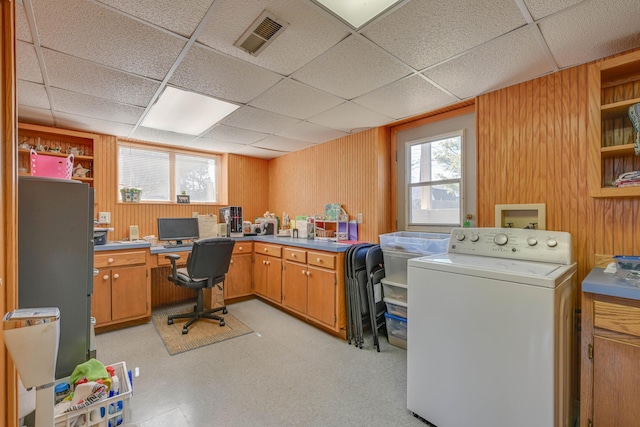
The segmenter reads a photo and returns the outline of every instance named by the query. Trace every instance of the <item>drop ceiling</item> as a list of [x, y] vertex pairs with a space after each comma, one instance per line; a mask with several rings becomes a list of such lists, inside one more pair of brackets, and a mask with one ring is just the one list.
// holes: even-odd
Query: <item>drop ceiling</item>
[[[16, 7], [18, 119], [22, 122], [82, 130], [159, 143], [270, 159], [367, 128], [385, 125], [530, 79], [640, 46], [640, 3], [636, 0], [403, 0], [357, 30], [311, 0], [17, 0]], [[208, 95], [241, 106], [233, 113], [197, 137], [141, 127], [145, 115], [166, 86]], [[265, 9], [290, 25], [256, 57], [233, 45]]]

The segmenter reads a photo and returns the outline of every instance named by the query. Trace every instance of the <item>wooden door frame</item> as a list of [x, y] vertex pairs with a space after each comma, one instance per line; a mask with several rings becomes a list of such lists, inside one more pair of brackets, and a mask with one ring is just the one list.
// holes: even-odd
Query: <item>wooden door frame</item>
[[[17, 147], [15, 143], [17, 131], [16, 122], [15, 31], [15, 2], [11, 0], [1, 0], [0, 5], [1, 27], [0, 44], [1, 48], [0, 65], [2, 105], [0, 105], [2, 125], [0, 129], [2, 144], [0, 155], [0, 170], [2, 174], [2, 182], [0, 188], [0, 241], [4, 242], [0, 247], [0, 316], [17, 308]], [[0, 425], [16, 427], [18, 419], [17, 392], [17, 375], [4, 344], [3, 334], [0, 335]]]

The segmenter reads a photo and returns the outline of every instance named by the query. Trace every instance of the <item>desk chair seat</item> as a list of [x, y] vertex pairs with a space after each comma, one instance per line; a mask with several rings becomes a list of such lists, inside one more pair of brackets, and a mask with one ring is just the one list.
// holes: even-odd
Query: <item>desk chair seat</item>
[[200, 318], [217, 320], [222, 328], [225, 324], [224, 319], [214, 313], [221, 311], [224, 315], [228, 312], [226, 306], [219, 307], [212, 309], [204, 310], [203, 297], [203, 289], [218, 286], [223, 282], [228, 271], [235, 241], [227, 238], [212, 238], [195, 241], [192, 250], [187, 259], [186, 268], [177, 268], [176, 263], [180, 256], [176, 254], [168, 254], [164, 256], [171, 261], [171, 274], [167, 279], [177, 285], [197, 290], [197, 303], [193, 312], [168, 316], [168, 325], [174, 324], [174, 319], [181, 318], [191, 319], [183, 326], [182, 333], [187, 334], [190, 326]]

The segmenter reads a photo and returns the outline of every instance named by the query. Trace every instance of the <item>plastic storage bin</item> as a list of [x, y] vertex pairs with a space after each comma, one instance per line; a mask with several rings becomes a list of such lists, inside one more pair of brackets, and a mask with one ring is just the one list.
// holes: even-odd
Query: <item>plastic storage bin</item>
[[388, 342], [392, 345], [406, 349], [407, 347], [407, 319], [396, 316], [389, 313], [385, 313], [385, 318], [388, 340]]
[[132, 392], [132, 387], [125, 361], [109, 365], [114, 368], [114, 374], [118, 377], [119, 383], [119, 394], [78, 410], [67, 413], [61, 414], [55, 417], [55, 427], [109, 427], [123, 426], [130, 420], [130, 400]]
[[407, 285], [407, 264], [409, 259], [425, 256], [425, 254], [421, 254], [415, 253], [386, 250], [383, 249], [383, 254], [385, 270], [385, 278], [390, 281]]
[[71, 179], [73, 170], [74, 156], [73, 154], [63, 157], [41, 154], [32, 149], [30, 152], [30, 159], [31, 175], [36, 176], [66, 179]]
[[407, 284], [407, 263], [409, 259], [429, 255], [443, 253], [447, 252], [449, 243], [450, 235], [437, 233], [428, 233], [408, 232], [404, 231], [379, 235], [380, 242], [380, 246], [383, 252], [385, 267], [385, 275], [387, 280], [398, 283]]
[[392, 300], [399, 301], [405, 303], [408, 301], [407, 297], [407, 293], [408, 285], [389, 281], [386, 278], [381, 280], [383, 287], [383, 295], [388, 298]]
[[405, 319], [407, 318], [408, 311], [408, 307], [407, 303], [391, 299], [385, 296], [383, 300], [386, 304], [387, 312], [395, 316], [401, 317]]

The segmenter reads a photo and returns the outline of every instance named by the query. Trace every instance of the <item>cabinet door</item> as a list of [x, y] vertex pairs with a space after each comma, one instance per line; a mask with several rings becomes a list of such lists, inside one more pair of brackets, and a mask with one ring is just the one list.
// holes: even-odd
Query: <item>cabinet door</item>
[[264, 255], [258, 254], [256, 253], [255, 257], [255, 261], [253, 270], [254, 274], [254, 279], [255, 293], [262, 296], [267, 297], [267, 263], [268, 257]]
[[284, 261], [283, 290], [283, 305], [296, 311], [303, 314], [307, 314], [307, 274], [308, 270], [306, 265], [288, 261]]
[[282, 303], [282, 260], [272, 257], [267, 257], [267, 297], [272, 300], [278, 303]]
[[111, 270], [112, 282], [112, 320], [120, 320], [129, 318], [142, 317], [146, 315], [148, 310], [148, 292], [146, 266], [132, 267], [115, 268]]
[[629, 426], [636, 425], [640, 419], [640, 405], [638, 405], [638, 397], [640, 393], [640, 346], [600, 337], [594, 335], [593, 360], [594, 375], [593, 380], [593, 426]]
[[91, 297], [92, 311], [92, 316], [96, 318], [96, 327], [111, 321], [111, 271], [108, 269], [99, 269], [99, 274], [94, 277], [93, 282], [94, 282], [93, 293]]
[[224, 298], [231, 298], [249, 295], [252, 293], [252, 276], [251, 253], [240, 255], [234, 255], [231, 260], [228, 272], [225, 279], [224, 288]]
[[310, 266], [308, 268], [309, 273], [308, 278], [308, 301], [307, 312], [309, 317], [327, 325], [334, 327], [336, 323], [336, 272], [322, 269]]

